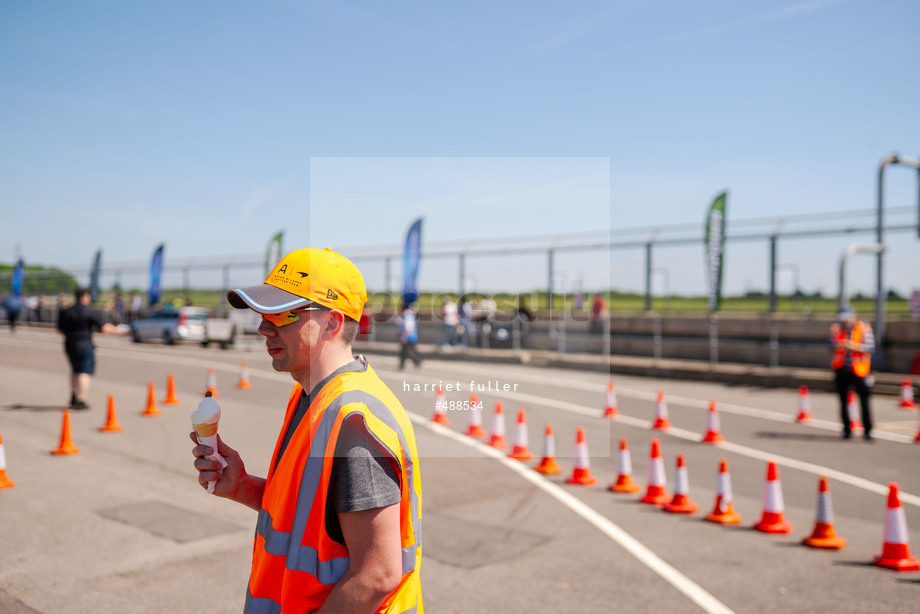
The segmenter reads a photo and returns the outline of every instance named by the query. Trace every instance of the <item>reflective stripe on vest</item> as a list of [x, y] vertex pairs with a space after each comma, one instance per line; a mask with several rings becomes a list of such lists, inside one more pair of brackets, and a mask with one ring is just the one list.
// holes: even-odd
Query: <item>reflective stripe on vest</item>
[[[854, 373], [860, 377], [864, 377], [868, 375], [870, 370], [871, 358], [870, 353], [854, 351], [850, 352], [851, 358], [851, 366]], [[839, 369], [845, 366], [847, 349], [842, 348], [835, 348], [831, 363], [832, 369]], [[857, 320], [854, 325], [850, 338], [852, 342], [858, 344], [862, 342], [864, 335], [864, 326], [862, 321]], [[832, 325], [832, 336], [838, 343], [847, 340], [846, 330], [837, 323]]]
[[[399, 461], [403, 491], [400, 505], [402, 582], [384, 602], [383, 612], [421, 612], [420, 586], [418, 580], [418, 563], [421, 557], [420, 481], [417, 472], [414, 434], [405, 432], [392, 411], [402, 409], [397, 400], [368, 366], [366, 371], [333, 378], [317, 395], [297, 430], [308, 429], [291, 436], [291, 444], [297, 437], [299, 445], [290, 445], [281, 461], [270, 474], [257, 525], [253, 556], [253, 568], [245, 609], [246, 614], [279, 613], [283, 602], [298, 606], [299, 610], [319, 608], [329, 591], [348, 569], [347, 548], [329, 538], [325, 527], [325, 503], [328, 492], [328, 478], [340, 427], [346, 415], [363, 413], [368, 430]], [[275, 472], [280, 472], [285, 480], [296, 479], [299, 470], [299, 483], [292, 516], [289, 498], [284, 497], [284, 484], [280, 483], [268, 495]], [[302, 390], [298, 384], [292, 393], [285, 422], [289, 424]], [[291, 532], [275, 528], [278, 521], [269, 510], [274, 509], [281, 515], [280, 526], [291, 526]], [[375, 389], [389, 399], [393, 409], [371, 393]], [[314, 581], [287, 576], [293, 572], [308, 574]], [[310, 414], [328, 402], [321, 418]], [[411, 430], [407, 417], [403, 416], [403, 424]]]

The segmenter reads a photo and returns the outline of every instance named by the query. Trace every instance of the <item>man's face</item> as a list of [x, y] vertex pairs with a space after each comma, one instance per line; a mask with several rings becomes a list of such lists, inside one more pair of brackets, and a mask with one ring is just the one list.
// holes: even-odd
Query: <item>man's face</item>
[[839, 319], [842, 326], [847, 329], [851, 329], [855, 325], [856, 317], [855, 313], [842, 314]]
[[259, 334], [266, 338], [266, 348], [271, 359], [273, 369], [280, 372], [288, 372], [296, 381], [309, 381], [309, 374], [319, 358], [318, 344], [326, 322], [327, 310], [303, 310], [296, 313], [301, 317], [298, 321], [282, 326], [276, 326], [264, 318], [258, 329]]

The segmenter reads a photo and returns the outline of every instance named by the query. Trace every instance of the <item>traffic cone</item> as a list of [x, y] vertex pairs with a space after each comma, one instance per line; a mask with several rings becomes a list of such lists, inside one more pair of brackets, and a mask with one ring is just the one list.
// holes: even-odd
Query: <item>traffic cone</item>
[[904, 378], [902, 382], [900, 397], [900, 407], [903, 409], [913, 409], [917, 406], [913, 399], [913, 389], [911, 383], [910, 378]]
[[106, 424], [98, 428], [99, 431], [104, 432], [119, 432], [123, 430], [123, 428], [117, 421], [114, 399], [113, 395], [109, 394], [108, 398], [107, 417]]
[[806, 422], [811, 420], [810, 410], [809, 393], [808, 387], [805, 385], [801, 385], [799, 389], [799, 412], [796, 421], [799, 422]]
[[0, 436], [0, 489], [12, 488], [16, 483], [9, 479], [6, 473], [6, 464], [4, 447], [2, 440], [2, 436]]
[[447, 405], [442, 385], [439, 382], [436, 394], [435, 409], [431, 421], [447, 426], [451, 423], [446, 414]]
[[528, 436], [525, 412], [525, 409], [519, 409], [517, 416], [517, 423], [515, 433], [515, 439], [513, 448], [509, 455], [511, 458], [522, 461], [529, 461], [533, 459], [533, 455], [528, 449]]
[[721, 459], [720, 464], [719, 475], [717, 487], [717, 494], [714, 507], [711, 513], [705, 517], [705, 520], [723, 524], [740, 524], [741, 516], [733, 509], [733, 498], [731, 484], [731, 480], [726, 459]]
[[583, 427], [577, 427], [576, 434], [575, 464], [572, 475], [566, 481], [570, 484], [575, 484], [589, 486], [596, 484], [597, 480], [590, 472], [590, 464], [587, 444], [585, 434]]
[[664, 508], [665, 512], [678, 513], [693, 514], [700, 508], [689, 499], [689, 482], [688, 473], [682, 454], [678, 454], [676, 458], [676, 466], [674, 495], [670, 502]]
[[482, 427], [481, 409], [479, 407], [479, 403], [477, 395], [471, 393], [470, 400], [469, 422], [465, 435], [476, 438], [481, 438], [487, 436], [486, 432]]
[[207, 385], [205, 393], [205, 397], [209, 391], [212, 397], [216, 398], [220, 396], [217, 389], [216, 374], [213, 369], [208, 369], [207, 374]]
[[856, 395], [854, 391], [848, 391], [847, 396], [847, 410], [849, 421], [850, 431], [862, 430], [864, 428], [860, 418], [859, 411], [856, 400]]
[[709, 407], [707, 421], [707, 431], [702, 440], [703, 443], [719, 444], [725, 441], [720, 431], [720, 421], [716, 406], [716, 401], [711, 399]]
[[239, 376], [239, 380], [237, 386], [238, 389], [246, 390], [251, 389], [251, 383], [249, 377], [249, 372], [248, 367], [245, 363], [241, 363], [240, 367]]
[[545, 429], [543, 458], [540, 463], [534, 470], [540, 473], [550, 475], [555, 475], [561, 473], [561, 469], [557, 463], [555, 457], [555, 442], [553, 430], [551, 424], [546, 424]]
[[652, 439], [650, 447], [650, 459], [648, 467], [648, 482], [645, 495], [640, 500], [640, 502], [657, 505], [663, 505], [667, 503], [669, 498], [666, 492], [666, 476], [660, 449], [660, 443], [658, 439]]
[[652, 427], [653, 429], [662, 430], [667, 430], [671, 428], [668, 418], [668, 411], [663, 390], [659, 390], [656, 405], [656, 419]]
[[155, 402], [154, 384], [152, 381], [148, 383], [148, 398], [146, 408], [141, 414], [143, 416], [158, 416], [162, 414], [158, 409]]
[[490, 439], [486, 444], [499, 449], [505, 449], [509, 446], [505, 438], [505, 423], [503, 411], [503, 403], [499, 399], [496, 403], [493, 421], [493, 430]]
[[900, 571], [920, 571], [920, 561], [909, 553], [909, 539], [905, 515], [899, 499], [899, 484], [891, 482], [889, 486], [889, 491], [885, 527], [885, 534], [882, 553], [875, 556], [874, 565]]
[[817, 517], [815, 526], [811, 535], [803, 540], [803, 544], [814, 548], [831, 549], [841, 549], [845, 547], [846, 540], [837, 536], [833, 524], [833, 513], [830, 492], [826, 477], [820, 477], [817, 505]]
[[608, 381], [606, 396], [606, 402], [604, 414], [604, 417], [614, 418], [618, 415], [617, 400], [612, 379]]
[[167, 389], [166, 398], [161, 402], [165, 405], [178, 405], [180, 402], [176, 395], [174, 377], [172, 373], [167, 373]]
[[61, 439], [58, 448], [52, 451], [51, 453], [57, 455], [71, 455], [79, 453], [79, 449], [74, 446], [71, 438], [70, 417], [68, 408], [63, 410]]
[[764, 493], [764, 506], [761, 520], [754, 525], [754, 529], [768, 533], [789, 533], [793, 530], [792, 524], [786, 521], [783, 516], [784, 510], [784, 504], [777, 466], [774, 461], [768, 461], [767, 478]]
[[627, 440], [623, 437], [620, 441], [620, 448], [618, 462], [619, 473], [616, 482], [608, 487], [609, 491], [621, 493], [638, 493], [642, 488], [632, 480], [632, 469], [631, 458], [628, 446]]

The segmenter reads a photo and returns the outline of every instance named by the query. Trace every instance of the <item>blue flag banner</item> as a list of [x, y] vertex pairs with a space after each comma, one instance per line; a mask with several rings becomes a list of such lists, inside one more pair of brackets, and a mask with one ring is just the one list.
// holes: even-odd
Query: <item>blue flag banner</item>
[[719, 309], [721, 302], [721, 293], [725, 238], [727, 192], [722, 192], [715, 199], [710, 207], [706, 217], [705, 232], [706, 264], [709, 278], [708, 299], [708, 311], [715, 311]]
[[407, 305], [418, 300], [417, 280], [421, 256], [421, 242], [422, 218], [420, 218], [413, 223], [408, 232], [406, 239], [404, 251], [404, 261], [402, 302]]
[[164, 244], [160, 244], [153, 253], [150, 266], [150, 285], [148, 295], [150, 305], [154, 305], [159, 302], [161, 295], [161, 281], [163, 265], [163, 260]]
[[16, 265], [12, 276], [11, 285], [12, 293], [16, 296], [21, 296], [24, 279], [24, 261], [20, 258]]
[[99, 290], [99, 280], [101, 265], [101, 260], [102, 252], [101, 249], [96, 252], [91, 270], [90, 281], [90, 293], [92, 302], [94, 303], [98, 300]]

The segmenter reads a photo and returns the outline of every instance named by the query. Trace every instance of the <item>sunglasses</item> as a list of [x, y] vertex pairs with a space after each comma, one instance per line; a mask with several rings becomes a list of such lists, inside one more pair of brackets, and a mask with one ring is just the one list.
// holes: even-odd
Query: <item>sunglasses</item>
[[286, 311], [278, 314], [261, 314], [262, 319], [267, 320], [277, 328], [279, 328], [296, 322], [300, 320], [300, 316], [296, 312], [307, 311], [324, 310], [327, 308], [321, 307], [307, 307], [298, 309]]

